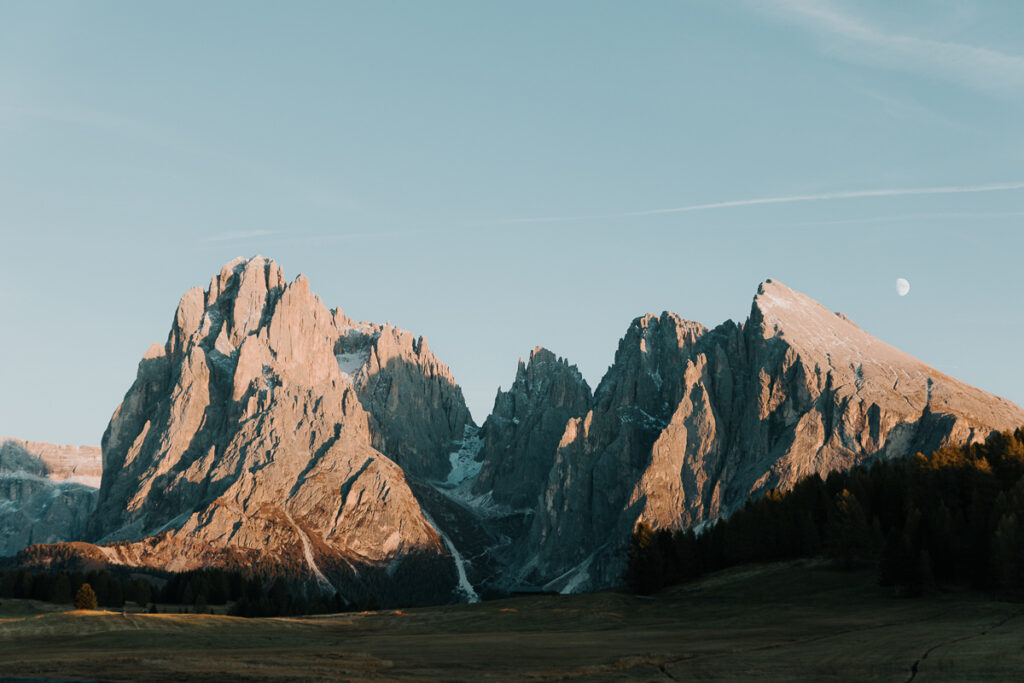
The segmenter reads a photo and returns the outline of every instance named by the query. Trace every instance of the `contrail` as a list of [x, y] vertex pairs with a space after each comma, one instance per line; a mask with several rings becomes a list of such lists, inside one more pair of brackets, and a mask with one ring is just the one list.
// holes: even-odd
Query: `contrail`
[[1024, 189], [1024, 182], [1014, 182], [988, 185], [968, 186], [953, 186], [921, 188], [887, 189], [852, 191], [737, 200], [671, 208], [650, 210], [620, 214], [624, 216], [634, 216], [707, 210], [743, 206], [786, 203], [878, 197], [989, 192], [1019, 190]]
[[497, 222], [504, 223], [555, 222], [643, 216], [713, 210], [749, 206], [863, 198], [926, 195], [973, 193], [1024, 190], [1024, 182], [1009, 182], [985, 185], [952, 186], [863, 190], [745, 199], [689, 205], [685, 206], [601, 215], [529, 218], [503, 220]]

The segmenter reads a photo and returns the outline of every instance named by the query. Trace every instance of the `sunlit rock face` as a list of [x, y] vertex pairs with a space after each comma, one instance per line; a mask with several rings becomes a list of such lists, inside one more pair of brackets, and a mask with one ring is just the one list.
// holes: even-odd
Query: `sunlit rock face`
[[451, 597], [456, 577], [450, 554], [411, 490], [407, 476], [445, 476], [450, 468], [448, 455], [470, 421], [460, 390], [423, 340], [394, 327], [354, 322], [337, 309], [327, 310], [302, 275], [289, 284], [275, 262], [260, 257], [228, 263], [205, 289], [192, 289], [181, 298], [166, 344], [152, 346], [140, 363], [137, 377], [103, 436], [103, 478], [97, 507], [87, 530], [112, 561], [180, 570], [211, 564], [265, 567], [267, 572], [306, 576], [323, 590], [338, 590], [351, 599], [369, 596], [390, 600], [443, 601]]
[[27, 441], [11, 438], [0, 438], [0, 556], [11, 555], [32, 544], [73, 540], [80, 536], [96, 502], [101, 470], [101, 453], [98, 447], [69, 446]]

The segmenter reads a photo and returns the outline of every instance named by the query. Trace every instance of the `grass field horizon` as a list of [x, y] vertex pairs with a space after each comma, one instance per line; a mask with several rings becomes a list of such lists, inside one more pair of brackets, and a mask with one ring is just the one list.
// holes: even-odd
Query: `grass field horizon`
[[9, 677], [120, 680], [346, 680], [442, 678], [448, 680], [794, 680], [1007, 680], [1024, 667], [1024, 606], [972, 591], [948, 591], [920, 599], [902, 599], [877, 586], [874, 572], [837, 572], [821, 561], [798, 561], [732, 568], [645, 599], [625, 592], [520, 597], [474, 604], [302, 617], [247, 619], [220, 615], [105, 611], [66, 611], [33, 601], [5, 600], [0, 607], [0, 672]]

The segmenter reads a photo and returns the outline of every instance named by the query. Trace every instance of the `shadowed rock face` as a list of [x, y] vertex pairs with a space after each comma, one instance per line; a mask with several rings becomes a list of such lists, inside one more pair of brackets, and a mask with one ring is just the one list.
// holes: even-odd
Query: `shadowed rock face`
[[[302, 275], [289, 285], [274, 262], [259, 257], [228, 263], [206, 290], [192, 289], [181, 300], [166, 345], [153, 345], [140, 363], [137, 379], [113, 417], [103, 439], [104, 471], [98, 506], [88, 529], [98, 543], [118, 543], [103, 550], [112, 561], [182, 570], [211, 563], [254, 562], [272, 572], [307, 576], [327, 590], [336, 585], [345, 596], [442, 601], [451, 596], [454, 574], [449, 554], [410, 488], [405, 473], [446, 475], [453, 434], [462, 432], [470, 417], [447, 368], [430, 353], [424, 340], [392, 327], [357, 323], [323, 306]], [[386, 586], [403, 564], [418, 563], [422, 583], [414, 587]]]
[[535, 506], [554, 462], [555, 453], [568, 419], [582, 416], [590, 409], [592, 402], [591, 391], [576, 367], [544, 348], [538, 347], [533, 350], [527, 364], [520, 360], [515, 380], [507, 392], [498, 391], [492, 412], [481, 429], [483, 444], [479, 457], [482, 462], [481, 469], [474, 482], [472, 492], [478, 495], [490, 493], [492, 502], [514, 509], [531, 508]]
[[[426, 339], [389, 325], [375, 326], [370, 334], [366, 364], [356, 377], [357, 392], [363, 405], [370, 413], [373, 445], [414, 476], [440, 481], [447, 477], [451, 468], [449, 454], [457, 449], [467, 427], [473, 424], [462, 394], [448, 367], [439, 361], [428, 348]], [[345, 353], [347, 349], [360, 348], [359, 334], [350, 334], [342, 338], [339, 348]]]
[[72, 540], [80, 535], [96, 502], [101, 466], [100, 448], [58, 445], [0, 437], [0, 556], [11, 555], [31, 544]]
[[[620, 343], [613, 364], [594, 393], [593, 408], [583, 416], [570, 419], [560, 439], [526, 542], [531, 551], [524, 556], [525, 562], [518, 570], [520, 580], [536, 584], [547, 583], [589, 559], [599, 549], [618, 551], [618, 538], [630, 535], [632, 512], [623, 513], [638, 475], [650, 460], [651, 448], [680, 399], [686, 362], [706, 328], [670, 313], [659, 316], [649, 315], [634, 320]], [[571, 575], [552, 589], [577, 589]]]

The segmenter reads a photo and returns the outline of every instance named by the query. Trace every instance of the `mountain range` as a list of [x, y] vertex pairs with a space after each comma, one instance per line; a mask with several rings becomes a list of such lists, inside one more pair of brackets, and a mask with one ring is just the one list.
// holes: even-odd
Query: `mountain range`
[[[622, 580], [627, 542], [637, 521], [672, 529], [705, 526], [771, 489], [787, 489], [802, 477], [976, 440], [1024, 424], [1024, 409], [959, 381], [874, 338], [846, 317], [773, 280], [760, 284], [747, 321], [708, 327], [667, 312], [636, 317], [627, 328], [608, 371], [593, 391], [572, 364], [540, 346], [520, 362], [508, 391], [498, 391], [492, 412], [480, 427], [474, 423], [450, 369], [432, 353], [425, 338], [386, 324], [358, 322], [320, 302], [303, 275], [288, 283], [274, 261], [256, 256], [227, 263], [205, 288], [192, 288], [180, 299], [166, 343], [152, 345], [102, 438], [102, 476], [98, 491], [46, 479], [52, 471], [23, 454], [33, 450], [8, 439], [0, 453], [0, 483], [8, 488], [0, 505], [0, 549], [9, 554], [34, 543], [15, 558], [23, 567], [77, 561], [181, 571], [210, 565], [281, 577], [353, 602], [370, 597], [384, 604], [468, 601], [521, 589], [573, 592], [610, 587]], [[69, 501], [41, 505], [39, 496]]]

